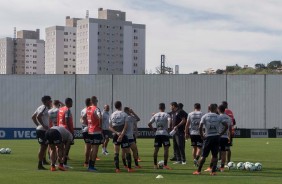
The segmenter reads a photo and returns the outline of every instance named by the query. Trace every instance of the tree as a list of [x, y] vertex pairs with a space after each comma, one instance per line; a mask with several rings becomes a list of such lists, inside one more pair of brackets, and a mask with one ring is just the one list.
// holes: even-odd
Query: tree
[[216, 70], [216, 74], [223, 74], [225, 72], [223, 71], [224, 70], [218, 69]]
[[237, 64], [233, 66], [226, 66], [226, 72], [229, 73], [236, 71], [241, 69], [241, 67]]
[[260, 63], [256, 63], [258, 64], [255, 64], [255, 68], [258, 69], [266, 69], [266, 68], [265, 64]]
[[195, 75], [198, 74], [198, 71], [194, 71], [195, 72], [191, 73]]
[[282, 64], [281, 61], [271, 61], [271, 62], [267, 64], [267, 67], [270, 69], [275, 69], [280, 68]]
[[161, 68], [159, 66], [155, 68], [156, 75], [157, 74], [161, 74]]

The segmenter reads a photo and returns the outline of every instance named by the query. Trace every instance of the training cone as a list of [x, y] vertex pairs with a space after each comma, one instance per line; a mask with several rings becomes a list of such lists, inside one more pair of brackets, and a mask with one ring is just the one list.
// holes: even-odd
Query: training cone
[[161, 175], [159, 175], [155, 178], [160, 179], [165, 178]]

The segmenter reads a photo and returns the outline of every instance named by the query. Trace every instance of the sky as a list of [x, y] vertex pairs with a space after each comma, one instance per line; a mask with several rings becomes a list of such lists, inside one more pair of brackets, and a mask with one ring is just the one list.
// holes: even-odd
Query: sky
[[224, 69], [228, 65], [233, 65], [237, 64], [241, 66], [247, 65], [251, 67], [258, 63], [262, 63], [266, 64], [274, 60], [282, 60], [282, 0], [161, 0], [8, 0], [0, 0], [0, 38], [5, 37], [13, 37], [13, 28], [17, 26], [17, 30], [34, 30], [38, 28], [41, 30], [41, 38], [45, 40], [45, 28], [56, 25], [64, 25], [65, 16], [81, 18], [85, 17], [87, 9], [90, 13], [90, 17], [97, 18], [98, 14], [98, 8], [120, 10], [126, 12], [127, 21], [146, 25], [146, 69], [147, 73], [154, 73], [160, 64], [160, 58], [163, 53], [166, 57], [166, 66], [174, 68], [175, 65], [179, 65], [181, 74], [187, 74], [196, 71], [200, 73], [209, 68], [218, 69]]

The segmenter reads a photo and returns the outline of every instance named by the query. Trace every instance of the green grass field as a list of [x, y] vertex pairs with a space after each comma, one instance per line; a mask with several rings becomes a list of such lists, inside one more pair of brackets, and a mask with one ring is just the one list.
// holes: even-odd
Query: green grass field
[[[263, 170], [254, 172], [234, 170], [226, 171], [215, 176], [211, 176], [203, 171], [201, 176], [195, 176], [191, 173], [196, 169], [192, 163], [190, 142], [186, 142], [186, 147], [187, 165], [173, 165], [170, 161], [169, 164], [174, 170], [154, 170], [152, 161], [153, 145], [153, 139], [139, 139], [138, 143], [140, 155], [142, 162], [139, 162], [143, 169], [139, 169], [134, 173], [128, 173], [123, 168], [121, 173], [114, 173], [113, 156], [113, 147], [111, 143], [109, 147], [110, 156], [102, 156], [99, 150], [99, 156], [101, 159], [96, 165], [99, 172], [95, 173], [91, 172], [87, 172], [83, 165], [84, 155], [84, 145], [83, 140], [77, 140], [71, 150], [69, 163], [73, 168], [66, 172], [58, 171], [54, 172], [37, 170], [37, 153], [39, 146], [36, 140], [0, 140], [0, 148], [4, 147], [8, 147], [12, 149], [11, 155], [0, 154], [0, 183], [19, 183], [24, 184], [65, 183], [69, 184], [86, 183], [129, 183], [136, 184], [140, 183], [144, 184], [159, 183], [194, 183], [226, 183], [231, 184], [246, 183], [251, 184], [282, 183], [282, 162], [280, 158], [282, 150], [282, 139], [260, 139], [235, 139], [235, 144], [232, 150], [232, 159], [236, 164], [240, 161], [245, 162], [260, 162], [263, 166]], [[159, 153], [159, 160], [163, 160], [163, 148]], [[155, 179], [158, 174], [163, 175], [164, 179]], [[204, 169], [208, 166], [209, 161], [205, 163]], [[172, 153], [172, 149], [170, 149], [170, 154]]]

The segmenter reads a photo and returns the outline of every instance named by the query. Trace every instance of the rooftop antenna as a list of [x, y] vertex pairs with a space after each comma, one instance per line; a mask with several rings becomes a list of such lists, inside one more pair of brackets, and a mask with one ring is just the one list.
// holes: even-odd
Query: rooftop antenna
[[89, 10], [86, 10], [86, 18], [89, 18]]

